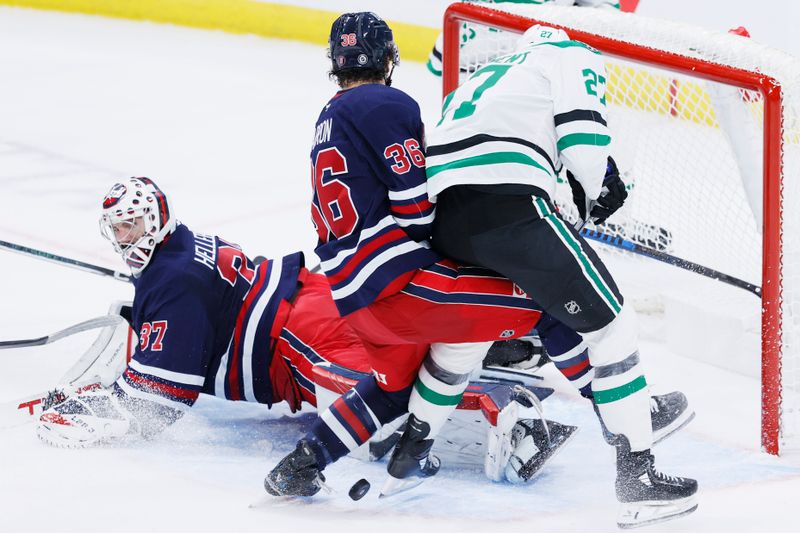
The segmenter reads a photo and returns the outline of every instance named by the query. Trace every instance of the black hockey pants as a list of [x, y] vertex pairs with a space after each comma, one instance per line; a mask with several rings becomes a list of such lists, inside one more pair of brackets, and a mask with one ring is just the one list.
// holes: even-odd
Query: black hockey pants
[[489, 193], [491, 186], [481, 186], [480, 190], [469, 186], [457, 186], [446, 189], [438, 196], [433, 232], [433, 248], [444, 255], [459, 261], [489, 268], [511, 279], [552, 316], [574, 330], [584, 333], [598, 330], [609, 324], [620, 311], [623, 299], [612, 277], [596, 253], [574, 229], [560, 217], [549, 200], [539, 196]]

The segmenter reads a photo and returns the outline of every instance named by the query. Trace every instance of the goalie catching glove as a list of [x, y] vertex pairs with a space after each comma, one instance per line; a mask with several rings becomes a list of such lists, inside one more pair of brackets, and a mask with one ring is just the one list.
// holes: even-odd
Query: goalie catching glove
[[617, 166], [613, 158], [609, 155], [601, 194], [597, 200], [587, 200], [584, 189], [571, 172], [567, 169], [567, 178], [572, 191], [573, 201], [579, 211], [579, 225], [591, 218], [595, 224], [602, 224], [614, 213], [622, 207], [628, 195], [624, 182], [621, 180]]

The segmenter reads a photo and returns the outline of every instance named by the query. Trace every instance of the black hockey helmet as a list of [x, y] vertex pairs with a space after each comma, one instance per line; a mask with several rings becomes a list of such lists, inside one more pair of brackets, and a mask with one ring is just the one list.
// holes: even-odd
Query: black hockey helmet
[[329, 40], [329, 47], [333, 74], [356, 69], [383, 71], [385, 67], [387, 57], [391, 58], [394, 64], [399, 63], [399, 53], [393, 39], [393, 33], [385, 21], [370, 11], [369, 12], [346, 13], [337, 18], [332, 25]]

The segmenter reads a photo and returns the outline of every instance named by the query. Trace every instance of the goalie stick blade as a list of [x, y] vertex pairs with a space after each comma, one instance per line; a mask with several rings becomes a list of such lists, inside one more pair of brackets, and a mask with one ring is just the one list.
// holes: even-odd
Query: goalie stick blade
[[683, 499], [670, 501], [629, 503], [621, 504], [617, 520], [618, 527], [622, 529], [631, 529], [655, 524], [683, 517], [695, 511], [698, 507], [695, 495]]

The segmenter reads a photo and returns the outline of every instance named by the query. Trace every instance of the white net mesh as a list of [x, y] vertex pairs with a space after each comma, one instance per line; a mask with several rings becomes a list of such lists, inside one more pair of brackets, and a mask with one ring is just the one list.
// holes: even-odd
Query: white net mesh
[[[635, 62], [613, 57], [613, 50], [601, 49], [607, 58], [608, 123], [614, 137], [612, 151], [630, 191], [628, 203], [601, 229], [760, 286], [762, 282], [763, 99], [760, 93], [743, 90], [733, 84], [705, 81], [687, 72], [668, 71], [639, 60]], [[783, 93], [782, 199], [783, 212], [782, 287], [782, 378], [781, 429], [784, 447], [800, 447], [800, 218], [791, 206], [800, 202], [800, 124], [796, 113], [800, 89], [800, 60], [742, 37], [614, 11], [581, 8], [503, 3], [493, 7], [537, 20], [667, 52], [768, 75], [780, 83]], [[638, 310], [660, 311], [670, 317], [668, 337], [680, 337], [695, 357], [755, 376], [760, 370], [761, 301], [756, 296], [738, 288], [647, 260], [608, 254], [608, 247], [595, 245], [610, 264], [627, 299], [633, 299]], [[475, 23], [466, 23], [461, 26], [459, 61], [462, 79], [497, 55], [512, 50], [519, 35]], [[560, 185], [556, 200], [568, 218], [573, 210], [568, 186]], [[712, 318], [707, 326], [697, 323]]]

